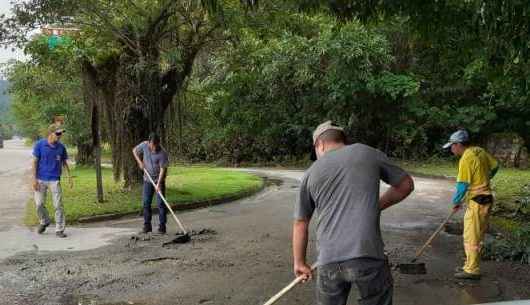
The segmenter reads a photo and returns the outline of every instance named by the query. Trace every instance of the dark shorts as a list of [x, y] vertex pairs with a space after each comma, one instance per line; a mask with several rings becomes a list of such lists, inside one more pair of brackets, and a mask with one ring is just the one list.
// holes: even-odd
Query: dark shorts
[[329, 264], [318, 267], [317, 280], [317, 305], [346, 305], [352, 285], [358, 290], [358, 303], [361, 305], [391, 305], [393, 292], [393, 280], [389, 266], [387, 261], [367, 259], [354, 259], [341, 262]]

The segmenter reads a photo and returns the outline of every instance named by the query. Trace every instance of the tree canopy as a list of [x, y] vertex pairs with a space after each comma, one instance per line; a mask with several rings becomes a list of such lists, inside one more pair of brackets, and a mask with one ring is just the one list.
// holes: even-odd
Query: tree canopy
[[[0, 41], [15, 42], [24, 47], [33, 59], [15, 67], [30, 74], [59, 81], [67, 75], [73, 87], [59, 89], [64, 92], [77, 92], [75, 98], [85, 104], [79, 109], [88, 118], [90, 105], [100, 106], [104, 137], [112, 146], [115, 179], [124, 178], [127, 186], [139, 180], [140, 176], [129, 151], [152, 130], [161, 133], [169, 151], [180, 158], [195, 160], [266, 161], [305, 158], [311, 145], [310, 132], [320, 121], [332, 119], [345, 126], [353, 140], [373, 145], [396, 157], [419, 158], [439, 153], [439, 147], [450, 132], [458, 128], [468, 128], [478, 140], [493, 132], [508, 131], [519, 133], [530, 143], [530, 118], [528, 37], [530, 4], [523, 1], [362, 1], [344, 0], [250, 1], [222, 0], [195, 1], [145, 0], [115, 1], [32, 0], [16, 2], [13, 17], [4, 17], [0, 23]], [[28, 37], [27, 32], [46, 24], [66, 28], [63, 44], [44, 44], [41, 36]], [[38, 96], [36, 86], [27, 86], [26, 96]], [[46, 107], [42, 107], [40, 120], [47, 116]], [[61, 72], [63, 67], [70, 67], [69, 73]]]

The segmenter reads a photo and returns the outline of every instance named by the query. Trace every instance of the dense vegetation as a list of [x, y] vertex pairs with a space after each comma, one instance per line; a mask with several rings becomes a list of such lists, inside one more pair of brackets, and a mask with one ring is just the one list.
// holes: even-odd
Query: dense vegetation
[[8, 92], [9, 82], [3, 79], [0, 79], [0, 137], [5, 139], [10, 138], [14, 135], [15, 131], [15, 124], [13, 116], [10, 108], [11, 102]]
[[[530, 144], [529, 54], [527, 41], [519, 39], [528, 33], [528, 4], [521, 2], [453, 1], [428, 1], [410, 3], [347, 1], [269, 1], [265, 2], [245, 1], [136, 1], [107, 3], [103, 1], [33, 0], [15, 7], [14, 18], [4, 18], [0, 32], [2, 41], [18, 41], [33, 59], [27, 63], [17, 63], [11, 69], [15, 114], [25, 135], [33, 137], [52, 113], [62, 112], [83, 131], [89, 131], [94, 108], [98, 105], [102, 138], [112, 146], [115, 178], [123, 177], [128, 185], [140, 177], [128, 151], [152, 129], [163, 134], [167, 148], [178, 158], [199, 161], [224, 160], [231, 163], [247, 161], [281, 161], [306, 158], [311, 145], [310, 132], [321, 120], [332, 119], [346, 127], [351, 138], [377, 147], [395, 157], [417, 159], [440, 153], [439, 148], [451, 131], [463, 127], [469, 129], [478, 141], [498, 131], [520, 133]], [[37, 35], [28, 41], [24, 33], [43, 24], [51, 23], [78, 28], [63, 35], [63, 43], [50, 48], [48, 35]], [[79, 132], [69, 141], [78, 146], [90, 144], [88, 133]]]

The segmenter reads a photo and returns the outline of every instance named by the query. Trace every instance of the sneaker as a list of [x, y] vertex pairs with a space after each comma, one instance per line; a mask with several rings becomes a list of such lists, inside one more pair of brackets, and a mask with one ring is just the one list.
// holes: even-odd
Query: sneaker
[[158, 229], [158, 233], [161, 234], [166, 234], [166, 226], [164, 225], [159, 225]]
[[64, 232], [60, 231], [58, 231], [57, 233], [56, 231], [56, 236], [59, 238], [66, 238], [67, 236]]
[[461, 272], [455, 273], [454, 276], [455, 278], [460, 279], [478, 280], [482, 277], [481, 276], [480, 274], [474, 274], [463, 271]]
[[463, 267], [456, 267], [454, 271], [456, 272], [454, 273], [459, 273], [463, 272]]
[[46, 223], [48, 224], [40, 225], [38, 227], [37, 233], [40, 234], [44, 233], [46, 229], [50, 224], [51, 223]]

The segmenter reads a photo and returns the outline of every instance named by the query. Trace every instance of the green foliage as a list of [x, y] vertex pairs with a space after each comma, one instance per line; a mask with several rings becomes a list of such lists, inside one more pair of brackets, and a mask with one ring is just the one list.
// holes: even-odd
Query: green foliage
[[482, 255], [483, 258], [499, 261], [507, 260], [516, 261], [522, 264], [530, 264], [530, 225], [524, 225], [514, 229], [509, 237], [493, 239], [486, 239]]
[[[220, 139], [212, 149], [226, 153], [237, 162], [244, 160], [270, 160], [294, 155], [300, 156], [310, 151], [311, 144], [310, 136], [312, 128], [325, 119], [333, 119], [345, 126], [359, 139], [375, 145], [394, 139], [380, 136], [406, 120], [405, 116], [395, 116], [391, 112], [405, 109], [405, 102], [418, 91], [418, 84], [412, 75], [394, 74], [389, 67], [393, 60], [386, 38], [356, 21], [340, 24], [330, 17], [297, 15], [290, 20], [294, 31], [286, 31], [273, 37], [248, 29], [240, 34], [240, 44], [226, 47], [223, 52], [211, 60], [213, 74], [200, 83], [193, 83], [194, 88], [208, 96], [205, 107], [213, 114], [204, 139]], [[390, 110], [382, 112], [383, 108]], [[224, 157], [218, 154], [214, 157]]]
[[11, 110], [11, 103], [9, 93], [8, 95], [9, 81], [0, 79], [0, 139], [8, 139], [15, 135], [16, 130], [13, 116]]
[[[224, 198], [256, 191], [262, 186], [263, 182], [259, 177], [246, 173], [215, 168], [194, 166], [190, 167], [184, 166], [169, 167], [167, 182], [167, 200], [172, 204], [180, 204], [184, 205], [199, 202]], [[71, 172], [75, 180], [73, 189], [63, 186], [63, 200], [67, 223], [74, 223], [83, 217], [115, 213], [129, 213], [141, 210], [141, 186], [137, 186], [132, 192], [127, 192], [122, 189], [121, 185], [113, 180], [111, 169], [103, 169], [104, 198], [107, 200], [103, 203], [98, 203], [94, 190], [96, 185], [94, 168], [78, 167]], [[38, 223], [33, 200], [27, 204], [25, 223], [29, 225], [34, 225]], [[47, 199], [47, 207], [52, 211], [51, 197]], [[156, 200], [153, 200], [153, 205], [156, 206]]]
[[17, 62], [12, 64], [7, 72], [11, 85], [9, 90], [13, 99], [12, 110], [18, 127], [23, 136], [35, 139], [46, 135], [46, 127], [52, 123], [55, 115], [64, 115], [67, 130], [64, 140], [69, 143], [79, 145], [90, 140], [88, 118], [81, 91], [81, 82], [79, 76], [79, 68], [71, 61], [71, 45], [66, 44], [58, 46], [52, 50], [48, 49], [47, 36], [38, 36], [26, 47], [26, 52], [34, 57], [31, 62]]
[[523, 186], [521, 190], [522, 196], [517, 200], [516, 201], [517, 206], [515, 214], [516, 216], [520, 214], [525, 215], [530, 215], [530, 184], [527, 184]]
[[9, 84], [8, 80], [0, 79], [0, 113], [4, 114], [8, 111], [9, 107], [10, 101], [8, 93]]
[[[473, 138], [483, 139], [492, 132], [509, 131], [520, 133], [530, 146], [530, 70], [529, 43], [528, 2], [520, 1], [359, 1], [355, 0], [243, 1], [232, 0], [176, 1], [161, 0], [153, 1], [31, 0], [17, 6], [12, 17], [3, 17], [0, 26], [0, 40], [28, 42], [23, 32], [42, 23], [77, 24], [80, 30], [70, 34], [63, 42], [50, 50], [48, 39], [39, 38], [30, 42], [27, 47], [35, 62], [57, 71], [75, 61], [87, 61], [99, 74], [98, 86], [109, 92], [116, 92], [115, 100], [108, 100], [103, 104], [117, 106], [104, 111], [116, 126], [107, 126], [110, 135], [117, 134], [122, 141], [112, 140], [116, 157], [130, 161], [129, 146], [143, 136], [144, 128], [129, 128], [134, 121], [157, 130], [158, 117], [148, 117], [148, 113], [169, 113], [165, 118], [168, 149], [194, 160], [261, 161], [304, 159], [311, 145], [311, 130], [324, 119], [332, 119], [345, 126], [353, 139], [378, 147], [393, 156], [416, 160], [437, 153], [451, 131], [463, 127], [471, 131]], [[130, 173], [134, 162], [115, 162]]]
[[195, 106], [188, 106], [201, 130], [187, 139], [193, 147], [192, 159], [231, 159], [237, 163], [242, 160], [262, 162], [287, 158], [303, 158], [309, 149], [311, 129], [324, 119], [333, 119], [346, 126], [353, 140], [373, 145], [396, 157], [418, 159], [437, 153], [451, 131], [465, 126], [477, 140], [486, 137], [489, 133], [504, 130], [517, 132], [530, 140], [527, 130], [530, 117], [527, 93], [528, 79], [525, 75], [530, 71], [522, 60], [513, 61], [509, 69], [504, 65], [492, 64], [491, 55], [484, 50], [486, 39], [471, 30], [476, 26], [469, 20], [458, 18], [469, 15], [468, 5], [451, 2], [448, 7], [454, 16], [443, 15], [433, 21], [438, 27], [428, 27], [420, 22], [429, 19], [416, 15], [407, 17], [406, 13], [438, 8], [437, 4], [427, 3], [421, 8], [406, 5], [403, 16], [395, 13], [373, 20], [343, 22], [317, 13], [310, 16], [292, 13], [287, 7], [280, 13], [274, 5], [263, 10], [260, 15], [244, 21], [238, 30], [238, 43], [223, 46], [222, 51], [212, 55], [207, 65], [208, 77], [199, 72], [191, 83], [191, 90], [205, 97], [201, 100], [194, 95]]
[[[397, 61], [396, 69], [413, 73], [422, 84], [419, 97], [421, 107], [430, 110], [428, 116], [422, 118], [419, 129], [425, 129], [425, 135], [434, 142], [450, 129], [466, 127], [479, 137], [495, 132], [507, 130], [521, 134], [530, 146], [530, 135], [527, 131], [530, 125], [530, 99], [528, 95], [530, 84], [530, 45], [526, 39], [530, 33], [528, 18], [530, 1], [459, 1], [455, 0], [401, 1], [313, 0], [299, 0], [294, 2], [311, 12], [323, 11], [344, 20], [360, 18], [364, 23], [377, 26], [391, 41]], [[435, 147], [429, 146], [426, 150], [430, 151]]]

